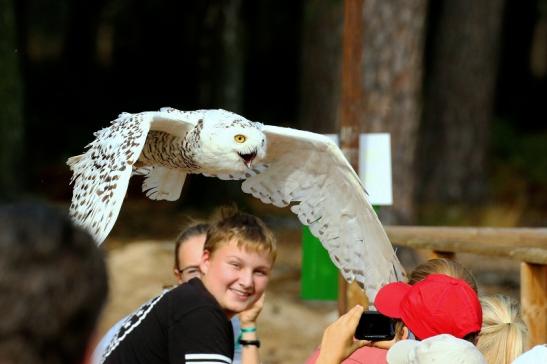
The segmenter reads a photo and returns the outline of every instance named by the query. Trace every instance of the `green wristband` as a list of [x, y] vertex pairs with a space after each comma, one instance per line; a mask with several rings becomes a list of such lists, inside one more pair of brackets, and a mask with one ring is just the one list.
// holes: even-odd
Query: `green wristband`
[[[242, 335], [244, 333], [249, 333], [256, 332], [256, 327], [248, 327], [246, 328], [240, 327], [240, 332], [237, 339], [236, 340], [236, 347], [238, 347], [241, 345]], [[255, 344], [250, 344], [253, 345], [257, 345]]]

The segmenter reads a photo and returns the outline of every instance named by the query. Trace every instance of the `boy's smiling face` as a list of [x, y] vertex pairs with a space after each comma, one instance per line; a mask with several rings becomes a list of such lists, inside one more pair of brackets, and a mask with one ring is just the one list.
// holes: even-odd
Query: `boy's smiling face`
[[238, 247], [236, 241], [232, 240], [228, 243], [222, 245], [212, 254], [206, 249], [203, 253], [201, 267], [203, 274], [202, 280], [205, 286], [218, 302], [230, 318], [234, 315], [250, 307], [263, 293], [268, 283], [273, 261], [267, 253], [255, 252], [247, 250], [243, 247]]

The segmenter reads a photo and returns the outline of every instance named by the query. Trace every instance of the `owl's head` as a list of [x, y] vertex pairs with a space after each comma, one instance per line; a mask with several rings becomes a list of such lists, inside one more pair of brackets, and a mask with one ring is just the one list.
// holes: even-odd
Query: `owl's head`
[[260, 161], [264, 158], [266, 151], [266, 138], [264, 134], [261, 130], [262, 124], [250, 121], [237, 114], [222, 110], [208, 110], [204, 115], [200, 133], [200, 153], [194, 157], [204, 169], [209, 169], [216, 172], [227, 172], [244, 171]]

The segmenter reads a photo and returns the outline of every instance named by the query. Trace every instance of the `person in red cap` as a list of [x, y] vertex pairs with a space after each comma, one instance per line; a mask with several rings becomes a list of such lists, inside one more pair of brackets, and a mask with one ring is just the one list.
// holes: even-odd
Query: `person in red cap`
[[[354, 352], [341, 363], [344, 364], [357, 363], [366, 364], [385, 364], [386, 360], [387, 350], [393, 346], [396, 342], [409, 339], [414, 337], [409, 331], [400, 318], [395, 320], [396, 335], [393, 340], [371, 342]], [[464, 280], [477, 293], [477, 285], [475, 279], [471, 273], [460, 264], [452, 260], [440, 258], [436, 258], [427, 261], [415, 267], [409, 275], [409, 284], [413, 285], [423, 280], [432, 274], [444, 274], [456, 278]], [[319, 364], [318, 359], [320, 352], [319, 346], [309, 357], [306, 361], [306, 364]], [[329, 345], [331, 351], [337, 346], [335, 345]], [[343, 337], [343, 334], [338, 332], [335, 336], [339, 335]]]
[[[382, 314], [402, 321], [407, 329], [411, 331], [418, 340], [423, 340], [442, 334], [449, 334], [457, 338], [466, 340], [475, 344], [482, 325], [482, 309], [476, 292], [466, 281], [441, 274], [431, 274], [423, 280], [411, 285], [399, 282], [389, 284], [380, 289], [375, 300], [375, 306]], [[363, 309], [360, 305], [355, 307], [332, 324], [324, 331], [321, 349], [314, 360], [315, 364], [339, 364], [355, 350], [372, 343], [360, 340], [354, 341], [353, 335]]]
[[482, 309], [476, 292], [463, 280], [440, 274], [432, 274], [414, 285], [398, 282], [389, 284], [380, 289], [375, 300], [375, 305], [379, 312], [392, 318], [401, 319], [405, 325], [417, 338], [422, 340], [440, 334], [450, 334], [455, 337], [467, 340], [475, 343], [482, 324]]
[[[476, 293], [477, 289], [477, 285], [474, 276], [464, 267], [455, 261], [441, 258], [435, 258], [427, 261], [415, 267], [409, 275], [409, 284], [413, 285], [423, 280], [428, 276], [432, 274], [443, 274], [464, 280]], [[409, 329], [404, 324], [400, 318], [395, 321], [396, 334], [394, 340], [384, 341], [374, 341], [354, 352], [342, 362], [343, 364], [356, 363], [367, 364], [386, 363], [387, 350], [393, 346], [397, 341], [413, 338], [409, 333]], [[320, 353], [320, 349], [318, 346], [306, 361], [306, 364], [316, 364]], [[331, 348], [336, 345], [330, 345]]]

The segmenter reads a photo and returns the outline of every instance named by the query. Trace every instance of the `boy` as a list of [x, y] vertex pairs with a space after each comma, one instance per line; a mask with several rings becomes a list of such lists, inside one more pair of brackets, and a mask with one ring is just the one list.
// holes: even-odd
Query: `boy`
[[[234, 342], [232, 328], [229, 320], [236, 314], [252, 306], [264, 294], [276, 255], [276, 247], [273, 235], [260, 219], [248, 214], [233, 211], [224, 214], [220, 221], [212, 224], [207, 235], [200, 267], [203, 274], [202, 279], [192, 279], [187, 283], [165, 293], [142, 306], [135, 315], [126, 321], [105, 353], [105, 362], [109, 364], [132, 363], [194, 363], [205, 362], [230, 364], [233, 358]], [[256, 340], [247, 344], [258, 345]]]

